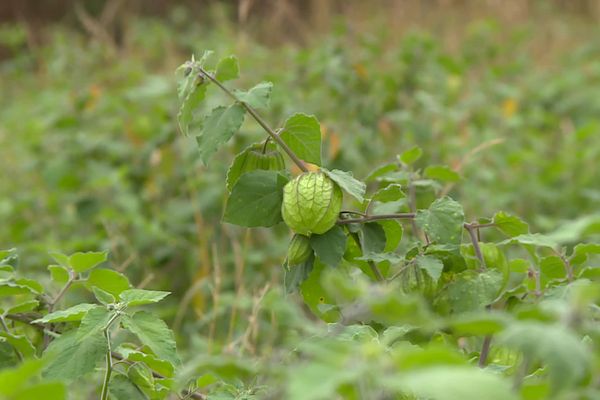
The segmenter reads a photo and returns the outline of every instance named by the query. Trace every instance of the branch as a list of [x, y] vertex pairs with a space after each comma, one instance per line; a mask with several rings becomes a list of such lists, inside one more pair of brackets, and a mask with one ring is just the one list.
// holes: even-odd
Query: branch
[[479, 245], [479, 241], [477, 237], [476, 231], [478, 227], [478, 225], [474, 223], [470, 224], [466, 222], [463, 226], [468, 232], [470, 236], [476, 255], [480, 262], [481, 270], [486, 270], [487, 268], [486, 264]]
[[295, 164], [304, 172], [309, 172], [306, 166], [281, 138], [264, 120], [257, 112], [255, 109], [245, 102], [241, 101], [237, 96], [214, 77], [201, 67], [198, 68], [202, 76], [208, 79], [234, 100], [242, 105], [246, 110], [256, 121], [269, 135], [286, 153]]
[[[372, 221], [380, 220], [401, 219], [414, 219], [416, 215], [415, 213], [401, 213], [397, 214], [390, 214], [370, 215], [366, 215], [362, 218], [342, 219], [337, 220], [337, 224], [341, 225], [355, 223], [366, 223]], [[348, 211], [344, 211], [344, 213], [349, 213]]]

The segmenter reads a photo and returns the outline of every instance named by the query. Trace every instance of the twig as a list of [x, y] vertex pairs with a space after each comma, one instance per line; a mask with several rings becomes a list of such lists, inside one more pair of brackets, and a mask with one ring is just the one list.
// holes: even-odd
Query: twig
[[479, 241], [477, 237], [476, 231], [478, 226], [474, 223], [470, 224], [466, 223], [462, 226], [467, 230], [469, 234], [477, 257], [480, 262], [480, 270], [486, 270], [487, 268], [486, 264], [479, 245]]
[[107, 342], [106, 363], [106, 367], [101, 394], [101, 400], [108, 400], [108, 391], [110, 379], [112, 372], [113, 367], [112, 360], [111, 340], [110, 335], [110, 328], [113, 322], [120, 316], [120, 312], [117, 311], [109, 320], [106, 326], [103, 331], [105, 337]]
[[399, 219], [414, 219], [416, 215], [415, 213], [400, 213], [396, 214], [388, 214], [370, 215], [366, 215], [360, 218], [344, 219], [337, 220], [337, 224], [342, 225], [346, 224], [359, 223], [366, 223], [372, 221], [382, 220]]
[[[382, 274], [373, 261], [368, 261], [368, 264], [370, 268], [375, 276], [377, 281], [384, 281], [385, 279]], [[350, 236], [352, 237], [356, 244], [364, 255], [364, 250], [360, 241], [360, 239], [357, 233], [355, 232], [349, 232]]]
[[485, 367], [490, 350], [491, 347], [492, 335], [488, 335], [486, 336], [485, 336], [480, 354], [480, 359], [479, 357], [478, 365], [481, 369]]
[[305, 165], [281, 138], [264, 120], [257, 112], [255, 109], [245, 102], [241, 101], [238, 97], [218, 80], [201, 67], [198, 68], [202, 76], [208, 79], [216, 85], [229, 96], [237, 102], [239, 102], [256, 121], [269, 135], [286, 153], [295, 164], [304, 172], [309, 172]]

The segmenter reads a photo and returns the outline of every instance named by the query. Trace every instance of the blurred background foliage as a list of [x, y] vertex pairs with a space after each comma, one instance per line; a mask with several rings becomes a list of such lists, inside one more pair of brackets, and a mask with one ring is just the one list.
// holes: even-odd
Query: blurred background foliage
[[[194, 142], [177, 132], [175, 68], [192, 55], [211, 48], [221, 56], [237, 54], [242, 68], [241, 82], [247, 86], [266, 79], [275, 83], [271, 110], [264, 116], [276, 127], [295, 110], [315, 114], [322, 123], [327, 167], [353, 170], [359, 178], [416, 144], [426, 151], [418, 165], [446, 164], [460, 173], [461, 179], [444, 190], [463, 204], [469, 218], [488, 217], [500, 209], [519, 215], [532, 224], [532, 230], [548, 233], [564, 244], [599, 236], [600, 228], [600, 26], [600, 10], [596, 1], [263, 1], [241, 0], [236, 2], [6, 1], [0, 6], [0, 172], [0, 244], [19, 248], [22, 263], [43, 272], [49, 261], [48, 251], [110, 250], [112, 264], [137, 286], [174, 291], [162, 313], [175, 328], [181, 346], [193, 344], [195, 349], [238, 348], [247, 353], [269, 354], [286, 333], [283, 328], [301, 325], [276, 295], [282, 279], [281, 265], [289, 237], [286, 228], [250, 231], [220, 223], [224, 202], [226, 169], [235, 152], [263, 137], [259, 129], [248, 120], [234, 146], [223, 149], [209, 170], [200, 164]], [[220, 360], [239, 374], [248, 367]], [[258, 299], [269, 312], [258, 317]], [[422, 192], [422, 208], [432, 198]]]

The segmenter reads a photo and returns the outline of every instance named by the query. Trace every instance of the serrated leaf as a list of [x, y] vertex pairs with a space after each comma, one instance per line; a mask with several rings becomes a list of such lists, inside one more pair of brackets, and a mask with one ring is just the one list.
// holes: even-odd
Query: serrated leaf
[[135, 362], [142, 362], [144, 363], [153, 370], [161, 374], [166, 377], [173, 377], [174, 371], [174, 367], [169, 361], [162, 360], [151, 354], [143, 353], [143, 352], [132, 349], [126, 347], [120, 346], [116, 351], [128, 360]]
[[464, 219], [464, 214], [462, 206], [459, 203], [448, 197], [444, 197], [433, 202], [430, 206], [428, 210], [419, 210], [416, 217], [416, 222], [419, 227], [424, 230], [432, 241], [438, 244], [442, 244], [459, 245], [461, 242]]
[[281, 206], [283, 199], [283, 188], [288, 181], [286, 177], [277, 171], [263, 170], [257, 170], [242, 175], [234, 186], [227, 202], [223, 220], [225, 222], [247, 227], [270, 227], [282, 221], [281, 212]]
[[269, 107], [271, 94], [273, 85], [271, 82], [261, 82], [253, 87], [247, 91], [235, 91], [235, 94], [238, 99], [243, 102], [254, 108], [261, 109], [266, 109]]
[[418, 255], [415, 259], [416, 265], [421, 269], [425, 271], [432, 279], [434, 283], [438, 283], [437, 282], [441, 276], [444, 266], [441, 260], [436, 257], [429, 255]]
[[534, 360], [540, 360], [547, 366], [550, 380], [554, 391], [560, 391], [576, 384], [586, 375], [590, 367], [590, 357], [593, 352], [572, 332], [561, 326], [524, 321], [512, 324], [497, 338], [500, 343], [520, 351], [526, 356]]
[[124, 328], [135, 334], [142, 343], [147, 346], [161, 359], [168, 361], [174, 365], [179, 365], [180, 361], [178, 356], [173, 332], [169, 328], [166, 323], [155, 315], [151, 313], [143, 311], [139, 311], [131, 316], [127, 315], [123, 317], [121, 322]]
[[339, 226], [335, 226], [325, 233], [320, 235], [316, 234], [311, 235], [310, 239], [310, 243], [316, 255], [323, 263], [332, 267], [337, 267], [343, 257], [346, 247], [347, 237], [343, 229]]
[[39, 301], [37, 300], [27, 300], [10, 307], [6, 310], [6, 314], [12, 314], [21, 313], [33, 310], [39, 306]]
[[183, 134], [187, 136], [189, 133], [191, 123], [193, 122], [194, 112], [205, 98], [208, 85], [206, 82], [201, 84], [197, 84], [194, 90], [190, 91], [181, 104], [177, 117], [180, 129]]
[[158, 291], [138, 289], [129, 289], [122, 292], [119, 296], [121, 300], [128, 306], [136, 306], [154, 303], [156, 303], [160, 301], [170, 294], [171, 292], [162, 291]]
[[400, 155], [398, 157], [399, 161], [403, 162], [405, 164], [409, 165], [413, 163], [419, 159], [421, 157], [423, 152], [421, 148], [417, 146], [415, 146], [405, 151]]
[[600, 244], [586, 243], [582, 243], [576, 245], [570, 258], [570, 264], [577, 266], [584, 264], [590, 255], [596, 255], [600, 254]]
[[371, 200], [373, 201], [386, 202], [390, 202], [399, 200], [406, 197], [405, 193], [402, 190], [402, 186], [398, 184], [391, 184], [379, 190], [373, 195]]
[[44, 292], [44, 287], [37, 281], [32, 279], [24, 278], [19, 278], [14, 280], [14, 282], [18, 285], [24, 286], [30, 289], [31, 292], [36, 294], [40, 294]]
[[107, 269], [93, 269], [85, 283], [90, 290], [95, 286], [117, 297], [121, 292], [130, 288], [130, 284], [126, 276], [116, 271]]
[[511, 384], [498, 375], [473, 367], [450, 365], [448, 366], [436, 366], [407, 372], [399, 376], [388, 377], [383, 380], [385, 386], [399, 391], [404, 394], [411, 394], [421, 399], [438, 400], [480, 400], [484, 398], [488, 400], [515, 400], [519, 398], [511, 391]]
[[67, 332], [51, 342], [44, 354], [50, 361], [44, 371], [46, 377], [60, 379], [72, 380], [93, 371], [98, 363], [104, 359], [108, 348], [106, 340], [103, 334], [103, 330], [112, 316], [104, 307], [98, 307], [89, 310], [81, 322], [79, 329]]
[[527, 234], [529, 230], [528, 224], [523, 221], [519, 218], [515, 216], [506, 213], [501, 211], [495, 214], [493, 218], [493, 222], [498, 229], [508, 236], [512, 237], [517, 236], [523, 234]]
[[107, 250], [102, 252], [80, 252], [72, 254], [69, 258], [69, 264], [72, 269], [77, 272], [81, 273], [93, 268], [107, 260], [108, 254]]
[[239, 77], [239, 65], [237, 57], [233, 55], [226, 57], [221, 59], [218, 63], [216, 67], [215, 77], [218, 81], [223, 82], [230, 80], [235, 79]]
[[98, 308], [103, 308], [97, 305], [85, 303], [81, 303], [69, 308], [62, 310], [57, 311], [50, 313], [43, 317], [32, 322], [35, 323], [50, 323], [65, 322], [80, 321], [91, 309]]
[[33, 294], [37, 293], [32, 288], [26, 285], [19, 284], [15, 282], [8, 281], [6, 282], [0, 282], [0, 297], [8, 296], [12, 296], [16, 295], [33, 293]]
[[428, 178], [437, 180], [443, 182], [456, 182], [460, 180], [460, 176], [458, 173], [447, 166], [443, 165], [433, 165], [427, 167], [424, 171], [424, 176]]
[[281, 132], [280, 136], [283, 140], [298, 157], [303, 160], [312, 164], [321, 165], [321, 132], [319, 122], [315, 116], [298, 113], [287, 119]]
[[200, 135], [196, 137], [199, 148], [200, 158], [204, 165], [207, 165], [209, 159], [218, 149], [222, 145], [228, 142], [231, 138], [240, 128], [243, 122], [245, 114], [245, 110], [241, 104], [236, 103], [227, 107], [221, 106], [213, 109], [211, 113], [206, 119], [204, 123], [203, 129]]
[[322, 171], [341, 187], [343, 190], [355, 198], [361, 203], [364, 201], [364, 197], [366, 190], [366, 184], [354, 178], [352, 173], [335, 169], [336, 170], [329, 170], [325, 168], [322, 168]]

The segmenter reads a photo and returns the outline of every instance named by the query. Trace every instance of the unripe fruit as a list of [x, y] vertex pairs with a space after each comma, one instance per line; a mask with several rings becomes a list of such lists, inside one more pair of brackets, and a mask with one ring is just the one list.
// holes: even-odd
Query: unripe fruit
[[293, 230], [303, 235], [318, 234], [323, 234], [334, 226], [341, 210], [343, 196], [342, 191], [337, 184], [321, 171], [304, 173], [286, 184], [284, 188], [282, 208], [282, 216], [285, 223]]
[[307, 236], [300, 234], [295, 234], [290, 242], [287, 255], [288, 265], [291, 266], [298, 265], [304, 263], [310, 256], [313, 252], [310, 244], [310, 240]]
[[227, 178], [227, 187], [230, 192], [241, 175], [256, 170], [272, 170], [277, 171], [285, 169], [285, 162], [282, 154], [277, 149], [277, 145], [269, 141], [265, 147], [265, 143], [257, 143], [253, 144], [236, 156], [232, 165], [229, 170]]

